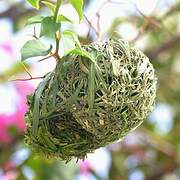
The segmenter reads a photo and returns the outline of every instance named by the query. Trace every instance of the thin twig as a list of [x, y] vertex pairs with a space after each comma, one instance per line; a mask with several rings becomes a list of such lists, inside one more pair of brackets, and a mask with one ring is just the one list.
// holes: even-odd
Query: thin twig
[[84, 15], [84, 16], [90, 28], [87, 36], [89, 37], [90, 29], [93, 29], [97, 36], [99, 36], [99, 32], [97, 30], [93, 25], [91, 21], [89, 20], [85, 14]]
[[39, 79], [43, 79], [45, 77], [43, 76], [39, 77], [34, 77], [23, 79], [15, 79], [10, 81], [27, 81]]
[[101, 16], [99, 12], [96, 13], [97, 19], [97, 29], [99, 33], [97, 34], [100, 36], [101, 29], [100, 22]]
[[57, 0], [56, 5], [56, 6], [54, 14], [54, 20], [57, 21], [58, 14], [60, 6], [61, 6], [62, 0]]
[[[137, 40], [148, 32], [154, 31], [154, 29], [159, 28], [165, 29], [170, 35], [173, 35], [171, 31], [163, 24], [164, 18], [160, 18], [158, 19], [153, 16], [154, 15], [148, 16], [147, 16], [140, 11], [138, 7], [137, 7], [135, 3], [134, 2], [134, 6], [137, 12], [144, 18], [143, 21], [142, 27], [141, 27], [139, 32], [138, 35], [130, 42], [134, 42], [137, 41]], [[152, 13], [153, 15], [153, 13], [157, 7], [158, 6], [157, 3]]]
[[100, 24], [101, 18], [101, 12], [105, 6], [106, 5], [111, 1], [107, 0], [101, 5], [101, 6], [96, 13], [97, 21], [97, 28], [98, 34], [98, 38], [100, 38], [101, 34], [101, 28]]
[[36, 31], [36, 27], [34, 25], [34, 36], [32, 36], [38, 40], [39, 38], [37, 36]]
[[40, 62], [46, 60], [52, 57], [54, 57], [54, 54], [52, 54], [48, 56], [37, 61]]
[[33, 35], [31, 34], [27, 34], [27, 35], [32, 37], [38, 40], [39, 40], [39, 39], [36, 34], [36, 29], [34, 25], [33, 32], [34, 30]]
[[28, 70], [24, 63], [22, 63], [22, 65], [26, 72], [30, 77], [31, 79], [32, 77], [32, 76]]

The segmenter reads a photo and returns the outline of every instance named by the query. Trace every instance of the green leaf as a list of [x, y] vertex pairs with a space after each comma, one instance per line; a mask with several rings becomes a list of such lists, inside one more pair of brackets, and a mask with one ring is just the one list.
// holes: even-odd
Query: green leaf
[[131, 58], [130, 54], [130, 52], [129, 48], [124, 45], [125, 44], [121, 42], [123, 41], [118, 41], [122, 50], [126, 57], [129, 62]]
[[68, 53], [76, 54], [74, 55], [79, 55], [85, 57], [89, 59], [96, 64], [95, 58], [89, 53], [83, 49], [81, 49], [77, 48]]
[[71, 36], [79, 48], [81, 49], [81, 45], [77, 36], [77, 34], [75, 34], [75, 33], [71, 31], [66, 30], [62, 32], [64, 33], [63, 34], [67, 36]]
[[95, 89], [95, 70], [94, 63], [91, 63], [90, 68], [88, 79], [88, 96], [89, 94], [88, 98], [89, 96], [88, 100], [89, 108], [92, 109], [94, 104]]
[[48, 47], [41, 42], [42, 41], [36, 40], [31, 40], [27, 42], [26, 42], [22, 48], [21, 49], [21, 60], [23, 61], [31, 57], [41, 56], [45, 56], [49, 54], [51, 52], [52, 48], [52, 46]]
[[29, 18], [26, 24], [27, 25], [39, 23], [41, 23], [41, 21], [45, 18], [42, 16], [39, 15]]
[[[56, 146], [49, 137], [49, 133], [47, 129], [47, 125], [43, 124], [42, 124], [40, 129], [39, 127], [39, 132], [38, 136], [40, 133], [40, 136], [45, 145], [51, 150], [52, 149], [53, 150], [57, 150], [57, 147]], [[48, 134], [43, 133], [45, 132]]]
[[126, 46], [124, 42], [123, 44], [122, 40], [119, 40], [119, 38], [117, 34], [116, 34], [111, 38], [118, 42], [118, 45], [119, 47], [122, 51], [126, 57], [126, 58], [129, 62], [131, 58], [130, 53], [129, 45], [127, 44]]
[[96, 76], [98, 80], [98, 82], [100, 82], [98, 85], [102, 87], [104, 90], [105, 92], [108, 88], [108, 86], [105, 81], [103, 77], [103, 75], [101, 71], [100, 69], [99, 71], [99, 67], [96, 66], [95, 69], [96, 67]]
[[96, 59], [92, 54], [91, 54], [83, 49], [75, 48], [77, 49], [75, 49], [68, 53], [70, 54], [79, 55], [87, 58], [93, 62], [94, 63], [94, 67], [96, 74], [96, 75], [100, 81], [103, 88], [106, 89], [107, 89], [105, 81], [104, 81], [102, 73], [100, 68], [96, 62], [95, 58]]
[[27, 0], [34, 8], [39, 9], [39, 4], [40, 0]]
[[43, 91], [48, 81], [51, 74], [50, 72], [49, 75], [46, 76], [43, 81], [39, 84], [37, 89], [35, 93], [34, 102], [33, 114], [32, 119], [33, 117], [32, 131], [34, 135], [37, 135], [38, 126], [39, 122], [39, 108], [40, 98]]
[[83, 80], [81, 80], [78, 85], [76, 89], [74, 91], [72, 95], [71, 93], [71, 96], [66, 100], [68, 105], [70, 106], [68, 107], [72, 107], [72, 106], [76, 101], [80, 92], [83, 87]]
[[73, 40], [72, 36], [67, 36], [62, 33], [61, 36], [60, 45], [60, 49], [63, 50], [63, 53], [62, 53], [64, 56], [68, 54], [70, 53], [68, 52], [70, 52], [76, 48], [74, 38]]
[[83, 0], [70, 0], [70, 2], [77, 12], [79, 16], [79, 19], [82, 20], [83, 18]]
[[43, 19], [41, 23], [41, 28], [40, 37], [44, 36], [53, 37], [54, 37], [55, 33], [60, 29], [60, 23], [56, 23], [53, 18], [54, 17], [47, 17]]
[[56, 5], [51, 2], [47, 1], [42, 1], [40, 2], [44, 4], [52, 11], [53, 15], [55, 13]]
[[63, 15], [59, 15], [57, 19], [58, 23], [62, 22], [65, 21], [63, 22], [68, 22], [72, 23], [72, 21], [70, 19]]
[[67, 31], [63, 31], [61, 34], [60, 47], [62, 51], [63, 49], [63, 53], [62, 53], [64, 56], [68, 54], [76, 48], [76, 44], [78, 48], [81, 49], [81, 45], [76, 34], [74, 32], [66, 30]]

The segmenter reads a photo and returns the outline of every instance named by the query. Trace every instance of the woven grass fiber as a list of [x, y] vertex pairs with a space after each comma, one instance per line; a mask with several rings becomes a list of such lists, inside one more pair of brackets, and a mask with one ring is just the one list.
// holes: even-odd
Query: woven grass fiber
[[84, 159], [88, 153], [92, 152], [96, 149], [123, 138], [126, 134], [140, 125], [154, 106], [156, 91], [156, 84], [157, 80], [154, 71], [153, 67], [148, 58], [139, 50], [131, 46], [122, 39], [111, 39], [104, 42], [98, 42], [82, 47], [85, 51], [90, 53], [94, 57], [95, 61], [89, 59], [80, 55], [72, 55], [67, 56], [58, 62], [54, 71], [47, 74], [43, 80], [39, 85], [33, 95], [29, 97], [29, 110], [26, 115], [27, 130], [25, 136], [25, 141], [36, 152], [47, 157], [53, 157], [68, 161], [73, 158]]

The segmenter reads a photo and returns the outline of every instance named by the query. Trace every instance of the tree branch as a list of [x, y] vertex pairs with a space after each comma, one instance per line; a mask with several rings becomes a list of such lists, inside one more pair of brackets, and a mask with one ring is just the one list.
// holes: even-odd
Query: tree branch
[[0, 18], [8, 18], [12, 20], [12, 21], [21, 17], [22, 17], [26, 15], [30, 15], [35, 13], [37, 11], [34, 9], [26, 9], [22, 7], [19, 7], [19, 5], [14, 5], [12, 6], [8, 9], [5, 11], [0, 13]]
[[179, 42], [180, 44], [180, 34], [179, 34], [175, 36], [168, 41], [163, 43], [158, 47], [153, 48], [151, 51], [147, 52], [148, 57], [151, 59], [156, 59], [160, 54], [173, 48], [178, 45]]
[[160, 167], [155, 167], [155, 171], [154, 169], [153, 173], [150, 173], [149, 176], [146, 177], [146, 180], [157, 180], [161, 179], [162, 176], [173, 171], [177, 168], [178, 168], [177, 164], [173, 162], [172, 163], [166, 164]]

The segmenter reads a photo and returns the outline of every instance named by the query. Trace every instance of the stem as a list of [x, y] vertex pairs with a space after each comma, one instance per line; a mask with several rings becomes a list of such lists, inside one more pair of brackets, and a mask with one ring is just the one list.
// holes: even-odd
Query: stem
[[[61, 59], [60, 58], [58, 54], [59, 49], [60, 35], [60, 31], [58, 31], [55, 33], [56, 45], [56, 50], [54, 54], [54, 58], [57, 60]], [[54, 16], [54, 20], [57, 21], [59, 9], [63, 1], [64, 0], [57, 0], [56, 8], [55, 11]]]
[[58, 14], [60, 6], [61, 6], [62, 0], [57, 0], [56, 8], [55, 11], [54, 16], [54, 20], [57, 21]]
[[29, 76], [31, 79], [32, 77], [32, 76], [29, 71], [25, 64], [23, 62], [22, 64], [25, 70]]
[[38, 62], [40, 62], [48, 59], [54, 56], [53, 52], [52, 54], [51, 52], [50, 55], [46, 57], [39, 60]]
[[45, 76], [36, 77], [32, 77], [25, 79], [15, 79], [11, 80], [12, 82], [15, 81], [26, 81], [35, 80], [42, 79], [46, 76], [44, 75]]
[[57, 31], [55, 35], [56, 43], [56, 49], [55, 54], [58, 54], [59, 50], [60, 36], [60, 31]]

